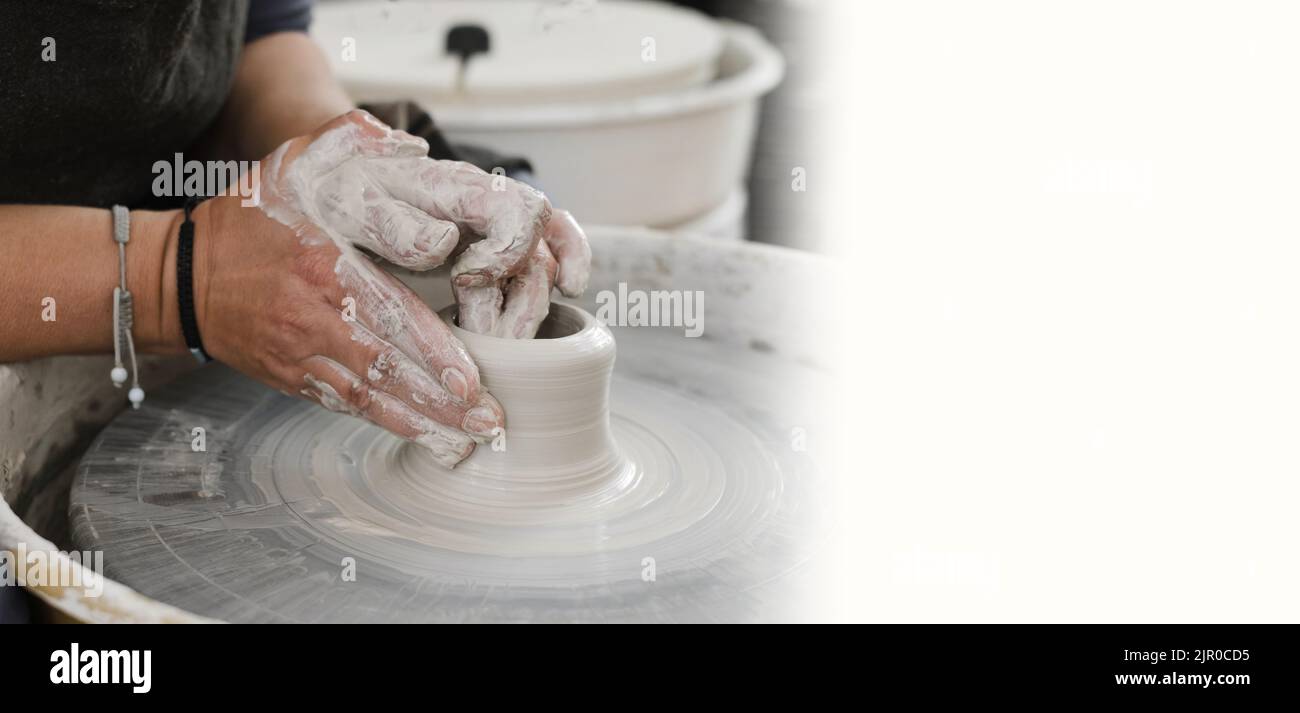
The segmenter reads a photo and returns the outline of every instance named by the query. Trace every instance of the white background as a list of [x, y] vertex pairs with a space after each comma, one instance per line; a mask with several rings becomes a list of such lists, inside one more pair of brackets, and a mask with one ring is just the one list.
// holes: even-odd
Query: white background
[[840, 1], [827, 47], [843, 109], [826, 118], [837, 175], [808, 177], [809, 191], [825, 202], [844, 274], [826, 303], [840, 315], [844, 386], [836, 406], [842, 431], [832, 445], [842, 490], [838, 565], [822, 615], [877, 621], [1295, 621], [1300, 607], [1300, 58], [1300, 2], [864, 2]]

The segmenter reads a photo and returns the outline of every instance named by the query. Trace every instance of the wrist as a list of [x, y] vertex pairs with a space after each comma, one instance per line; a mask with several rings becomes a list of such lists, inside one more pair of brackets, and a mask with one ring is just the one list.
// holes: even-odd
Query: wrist
[[128, 266], [128, 287], [133, 295], [136, 315], [133, 333], [138, 351], [156, 354], [173, 354], [186, 352], [180, 321], [176, 285], [175, 261], [179, 227], [183, 219], [182, 211], [148, 211], [136, 210], [131, 212], [132, 238], [127, 248]]

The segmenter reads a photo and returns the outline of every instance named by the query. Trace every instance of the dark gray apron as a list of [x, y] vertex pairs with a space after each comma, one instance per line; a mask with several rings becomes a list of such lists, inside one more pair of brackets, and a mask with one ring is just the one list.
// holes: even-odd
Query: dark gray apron
[[[176, 152], [186, 153], [215, 120], [229, 91], [244, 37], [248, 0], [5, 0], [0, 3], [0, 203], [32, 203], [107, 206], [117, 202], [133, 207], [160, 204], [152, 195], [153, 162], [172, 159]], [[43, 61], [47, 37], [54, 40], [55, 62]]]

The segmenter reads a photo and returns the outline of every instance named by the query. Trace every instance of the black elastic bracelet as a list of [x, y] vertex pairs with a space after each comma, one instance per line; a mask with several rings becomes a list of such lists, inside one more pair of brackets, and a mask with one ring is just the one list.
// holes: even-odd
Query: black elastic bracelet
[[193, 253], [194, 227], [191, 217], [192, 210], [200, 202], [199, 198], [191, 197], [186, 200], [184, 207], [184, 221], [180, 227], [176, 268], [177, 288], [179, 300], [181, 326], [186, 344], [190, 351], [201, 364], [212, 360], [205, 350], [199, 332], [194, 310], [193, 289]]

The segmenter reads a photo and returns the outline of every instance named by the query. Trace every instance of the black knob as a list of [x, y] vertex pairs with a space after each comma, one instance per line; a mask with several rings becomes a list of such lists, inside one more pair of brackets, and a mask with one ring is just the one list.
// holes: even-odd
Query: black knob
[[490, 37], [488, 31], [483, 26], [475, 24], [460, 24], [452, 27], [448, 30], [445, 41], [446, 53], [458, 55], [461, 59], [462, 63], [467, 61], [473, 56], [480, 53], [487, 53], [490, 49]]

